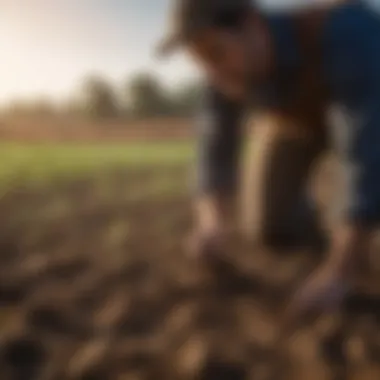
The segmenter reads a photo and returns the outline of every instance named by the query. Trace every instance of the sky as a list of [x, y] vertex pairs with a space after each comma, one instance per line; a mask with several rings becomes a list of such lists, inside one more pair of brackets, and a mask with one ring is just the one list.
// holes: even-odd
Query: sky
[[[15, 98], [26, 98], [47, 95], [59, 100], [69, 96], [77, 89], [82, 78], [89, 74], [101, 74], [119, 84], [135, 72], [148, 69], [155, 72], [170, 85], [174, 85], [184, 78], [192, 78], [198, 74], [184, 55], [164, 62], [158, 62], [152, 54], [153, 47], [165, 30], [165, 22], [169, 5], [171, 0], [0, 0], [0, 104]], [[262, 0], [264, 5], [273, 6], [292, 5], [321, 0]], [[380, 0], [369, 0], [375, 2]]]

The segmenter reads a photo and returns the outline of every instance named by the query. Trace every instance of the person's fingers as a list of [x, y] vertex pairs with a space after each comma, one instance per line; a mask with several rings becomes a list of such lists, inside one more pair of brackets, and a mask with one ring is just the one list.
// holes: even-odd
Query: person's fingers
[[206, 259], [210, 256], [214, 256], [220, 254], [222, 247], [222, 238], [217, 231], [203, 231], [201, 230], [193, 232], [187, 240], [186, 244], [189, 255], [194, 258]]
[[324, 282], [319, 273], [317, 273], [308, 279], [304, 285], [299, 288], [291, 298], [284, 312], [284, 320], [282, 328], [284, 330], [284, 334], [288, 334], [295, 329], [306, 320], [321, 308], [320, 300], [324, 297], [320, 295], [323, 293]]
[[340, 278], [333, 275], [327, 276], [317, 275], [306, 283], [295, 295], [291, 300], [285, 312], [284, 325], [283, 329], [286, 331], [291, 330], [304, 323], [323, 312], [332, 312], [338, 309], [341, 305], [345, 297], [350, 290], [350, 287], [348, 283]]

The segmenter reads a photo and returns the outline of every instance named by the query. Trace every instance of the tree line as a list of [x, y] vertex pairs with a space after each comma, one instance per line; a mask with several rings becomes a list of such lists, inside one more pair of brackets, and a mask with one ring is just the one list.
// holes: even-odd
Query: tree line
[[84, 79], [75, 93], [69, 100], [59, 105], [54, 104], [49, 98], [37, 99], [27, 102], [19, 100], [14, 101], [3, 111], [11, 115], [46, 115], [63, 114], [81, 117], [90, 117], [96, 119], [125, 118], [144, 118], [177, 116], [184, 117], [191, 116], [197, 107], [201, 92], [201, 86], [197, 83], [183, 83], [175, 90], [168, 90], [154, 73], [142, 72], [132, 76], [124, 85], [116, 84], [99, 75], [91, 75]]

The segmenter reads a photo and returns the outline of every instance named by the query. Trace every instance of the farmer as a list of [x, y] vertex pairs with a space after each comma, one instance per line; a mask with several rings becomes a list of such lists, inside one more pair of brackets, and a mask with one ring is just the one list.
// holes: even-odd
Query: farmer
[[345, 121], [338, 125], [348, 137], [345, 146], [336, 143], [332, 147], [339, 153], [344, 165], [347, 195], [339, 194], [342, 202], [338, 219], [327, 246], [325, 263], [311, 275], [294, 299], [294, 304], [300, 311], [321, 310], [342, 299], [351, 282], [359, 256], [366, 255], [372, 233], [380, 218], [380, 17], [362, 1], [345, 1], [302, 11], [271, 14], [258, 9], [248, 0], [177, 0], [169, 36], [160, 43], [158, 51], [163, 57], [181, 46], [205, 75], [207, 89], [203, 103], [204, 108], [199, 118], [198, 189], [195, 204], [195, 225], [197, 246], [200, 254], [220, 252], [226, 235], [231, 202], [237, 187], [239, 159], [243, 124], [249, 114], [249, 125], [253, 127], [253, 144], [258, 145], [254, 179], [251, 190], [262, 197], [255, 207], [260, 216], [256, 224], [261, 227], [256, 232], [266, 244], [276, 247], [314, 244], [320, 240], [320, 227], [307, 191], [308, 177], [316, 159], [326, 147], [326, 116], [332, 105]]

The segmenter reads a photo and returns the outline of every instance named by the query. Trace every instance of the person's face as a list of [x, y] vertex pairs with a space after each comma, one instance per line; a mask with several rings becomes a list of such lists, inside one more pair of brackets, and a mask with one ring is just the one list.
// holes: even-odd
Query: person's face
[[188, 46], [188, 51], [193, 59], [211, 81], [230, 97], [240, 98], [246, 95], [250, 85], [253, 81], [258, 80], [265, 75], [267, 62], [267, 53], [260, 35], [242, 31], [231, 31], [219, 29], [209, 29], [198, 35]]

